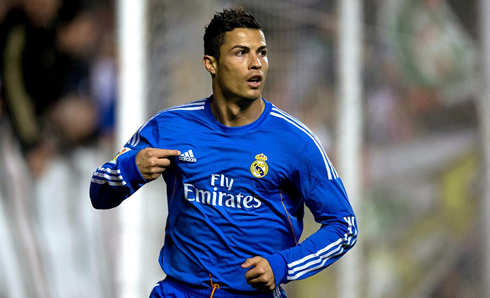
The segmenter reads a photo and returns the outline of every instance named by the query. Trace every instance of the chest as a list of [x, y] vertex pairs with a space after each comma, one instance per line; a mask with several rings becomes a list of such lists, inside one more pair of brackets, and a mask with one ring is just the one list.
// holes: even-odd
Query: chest
[[247, 194], [274, 192], [282, 185], [288, 181], [290, 169], [290, 159], [289, 152], [280, 138], [276, 135], [268, 133], [256, 133], [228, 135], [223, 133], [208, 132], [204, 133], [181, 135], [181, 137], [167, 140], [165, 145], [172, 149], [177, 149], [181, 151], [181, 156], [175, 158], [174, 165], [177, 180], [185, 184], [189, 184], [199, 189], [205, 189], [211, 191], [223, 191]]

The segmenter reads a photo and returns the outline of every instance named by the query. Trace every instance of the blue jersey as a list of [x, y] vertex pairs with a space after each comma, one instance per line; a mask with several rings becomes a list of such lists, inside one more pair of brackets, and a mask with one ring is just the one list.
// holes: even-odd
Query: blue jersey
[[[197, 286], [209, 286], [209, 276], [223, 288], [244, 291], [256, 291], [247, 282], [244, 276], [247, 270], [239, 267], [246, 259], [255, 256], [265, 257], [273, 269], [276, 285], [308, 277], [322, 270], [337, 260], [356, 243], [357, 235], [356, 219], [342, 182], [316, 136], [302, 123], [265, 100], [265, 109], [260, 118], [248, 125], [228, 128], [217, 121], [210, 108], [212, 97], [161, 111], [139, 129], [115, 158], [97, 169], [93, 175], [90, 191], [92, 203], [96, 208], [111, 208], [118, 205], [146, 183], [136, 167], [136, 152], [147, 147], [181, 150], [181, 156], [171, 158], [171, 164], [163, 174], [167, 187], [168, 214], [164, 245], [161, 251], [159, 261], [164, 272], [175, 279]], [[319, 230], [300, 243], [305, 205], [310, 209], [315, 219], [321, 226]]]

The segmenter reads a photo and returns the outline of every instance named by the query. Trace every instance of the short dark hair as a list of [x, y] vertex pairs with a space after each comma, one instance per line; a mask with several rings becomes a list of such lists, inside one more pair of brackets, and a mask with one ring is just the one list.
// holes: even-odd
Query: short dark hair
[[225, 9], [221, 12], [216, 12], [210, 23], [205, 27], [204, 42], [204, 54], [212, 56], [219, 60], [220, 54], [220, 47], [224, 44], [225, 33], [233, 30], [236, 28], [242, 28], [263, 30], [261, 26], [252, 14], [241, 7], [237, 8]]

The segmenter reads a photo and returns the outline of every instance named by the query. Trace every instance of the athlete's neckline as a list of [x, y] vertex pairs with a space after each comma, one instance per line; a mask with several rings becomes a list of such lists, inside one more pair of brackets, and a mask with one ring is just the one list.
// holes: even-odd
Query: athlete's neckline
[[207, 118], [210, 124], [216, 129], [220, 131], [232, 134], [239, 134], [255, 130], [262, 125], [262, 124], [267, 118], [270, 113], [273, 105], [263, 98], [261, 98], [265, 105], [264, 110], [258, 119], [251, 123], [242, 126], [238, 126], [234, 127], [226, 126], [219, 122], [214, 115], [211, 110], [210, 103], [212, 95], [206, 99], [205, 104], [204, 110]]

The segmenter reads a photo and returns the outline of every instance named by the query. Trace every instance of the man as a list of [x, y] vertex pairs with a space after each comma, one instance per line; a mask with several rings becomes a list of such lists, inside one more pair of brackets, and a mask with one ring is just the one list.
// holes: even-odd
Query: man
[[[90, 190], [93, 207], [102, 209], [115, 207], [146, 183], [162, 175], [167, 185], [168, 215], [165, 240], [159, 260], [167, 278], [156, 285], [150, 297], [286, 297], [280, 284], [310, 276], [322, 270], [339, 258], [355, 244], [357, 237], [356, 219], [341, 181], [315, 135], [301, 123], [261, 97], [268, 69], [266, 40], [260, 26], [252, 15], [241, 9], [226, 9], [216, 14], [205, 30], [203, 67], [211, 74], [213, 95], [208, 98], [161, 111], [138, 130], [115, 158], [95, 171]], [[302, 243], [298, 243], [302, 230], [305, 203], [322, 227]]]

